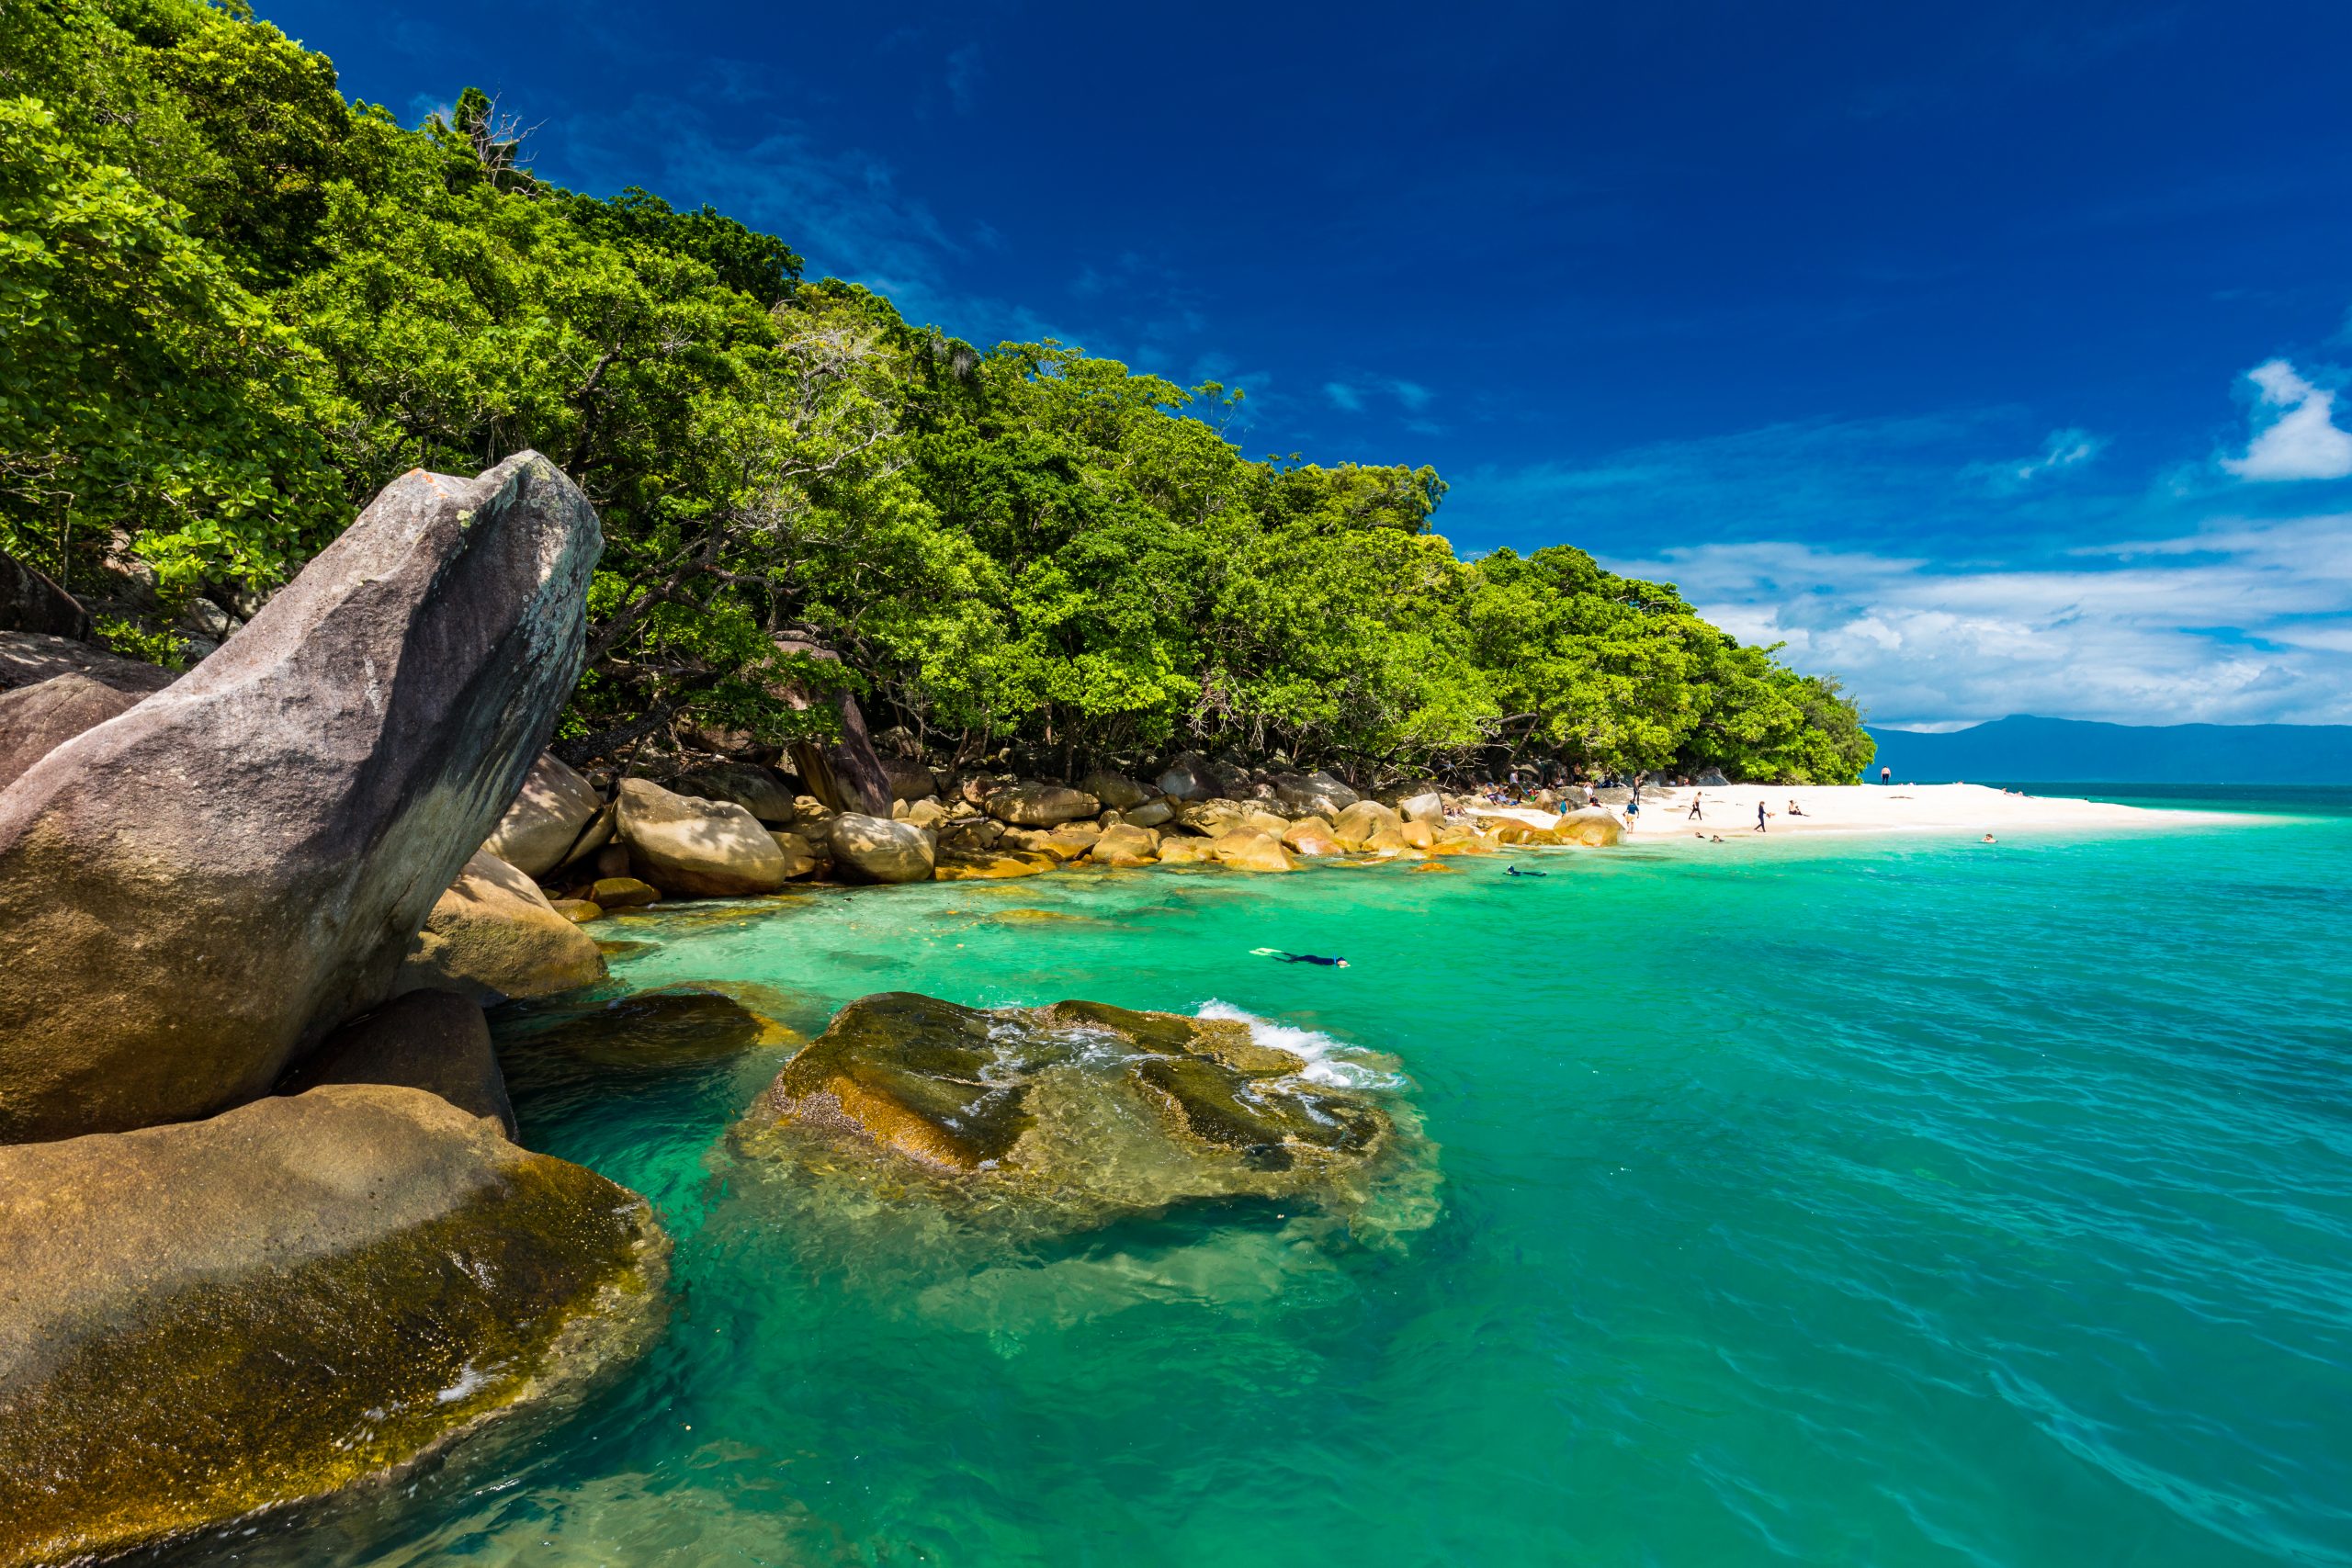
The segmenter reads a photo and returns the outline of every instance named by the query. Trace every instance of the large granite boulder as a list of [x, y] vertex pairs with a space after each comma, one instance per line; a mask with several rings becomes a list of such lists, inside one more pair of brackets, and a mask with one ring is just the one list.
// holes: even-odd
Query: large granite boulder
[[1327, 857], [1339, 854], [1341, 851], [1328, 821], [1317, 816], [1309, 816], [1289, 825], [1281, 836], [1281, 842], [1297, 854], [1312, 858]]
[[1272, 781], [1273, 791], [1282, 807], [1294, 815], [1313, 815], [1329, 818], [1337, 816], [1360, 798], [1355, 791], [1325, 771], [1305, 775], [1279, 774]]
[[1095, 863], [1118, 867], [1134, 867], [1151, 863], [1157, 861], [1159, 835], [1153, 829], [1130, 826], [1123, 823], [1102, 829], [1089, 850], [1088, 858]]
[[1374, 842], [1384, 831], [1394, 834], [1400, 831], [1403, 824], [1400, 815], [1392, 808], [1371, 800], [1361, 800], [1351, 805], [1332, 819], [1332, 834], [1344, 848], [1354, 851], [1383, 847]]
[[1272, 873], [1288, 872], [1295, 869], [1295, 861], [1275, 837], [1256, 829], [1240, 828], [1223, 835], [1213, 841], [1212, 853], [1220, 863], [1241, 870]]
[[543, 876], [567, 862], [605, 804], [591, 782], [550, 752], [542, 754], [531, 766], [516, 795], [481, 849], [534, 877]]
[[1162, 794], [1180, 802], [1204, 800], [1219, 794], [1217, 773], [1208, 760], [1194, 752], [1182, 752], [1173, 758], [1157, 779], [1157, 786]]
[[431, 988], [454, 991], [481, 1005], [555, 996], [603, 981], [607, 971], [595, 942], [554, 906], [533, 880], [485, 850], [476, 853], [433, 908], [392, 984], [394, 994]]
[[748, 764], [730, 763], [708, 767], [673, 781], [675, 794], [740, 805], [765, 826], [789, 826], [796, 818], [795, 794], [769, 769]]
[[1121, 821], [1129, 826], [1148, 829], [1158, 829], [1172, 821], [1176, 809], [1175, 803], [1161, 795], [1124, 810], [1120, 814]]
[[615, 798], [616, 832], [628, 850], [632, 873], [670, 896], [739, 897], [774, 892], [788, 879], [786, 855], [757, 818], [741, 805], [679, 795], [643, 779], [628, 779], [617, 786]]
[[121, 691], [82, 674], [71, 673], [0, 694], [0, 791], [59, 745], [130, 710], [141, 700], [141, 694]]
[[119, 690], [141, 695], [164, 689], [178, 678], [174, 671], [153, 665], [120, 657], [80, 641], [48, 633], [0, 631], [0, 690], [12, 690], [32, 685], [66, 674], [82, 674]]
[[1103, 808], [1125, 811], [1139, 807], [1151, 797], [1150, 792], [1134, 780], [1115, 772], [1097, 768], [1080, 782], [1077, 787], [1080, 792], [1095, 797]]
[[584, 593], [602, 538], [587, 499], [545, 458], [526, 452], [470, 480], [414, 470], [388, 486], [361, 516], [200, 667], [119, 717], [62, 744], [0, 794], [0, 1140], [57, 1138], [203, 1115], [266, 1092], [292, 1060], [341, 1023], [384, 999], [412, 935], [514, 797], [577, 679], [582, 657]]
[[591, 1373], [643, 1346], [658, 1318], [668, 1245], [644, 1201], [584, 1168], [516, 1147], [492, 1122], [414, 1088], [338, 1084], [248, 1104], [207, 1121], [0, 1149], [0, 1563], [54, 1562], [115, 1553], [388, 1475], [523, 1403], [576, 1395]]
[[910, 823], [854, 813], [842, 813], [828, 820], [828, 842], [836, 864], [859, 879], [877, 883], [908, 883], [932, 880], [936, 863], [936, 843], [932, 836]]
[[1249, 809], [1238, 802], [1221, 797], [1188, 804], [1179, 809], [1175, 818], [1176, 822], [1190, 831], [1210, 838], [1218, 837], [1241, 826]]
[[1098, 816], [1103, 806], [1094, 795], [1065, 785], [1026, 782], [989, 793], [983, 807], [994, 818], [1011, 826], [1031, 828], [1054, 828], [1063, 823]]
[[1433, 826], [1442, 825], [1445, 814], [1442, 795], [1432, 789], [1396, 802], [1396, 808], [1406, 821], [1426, 822]]
[[434, 1094], [463, 1111], [493, 1122], [510, 1141], [518, 1135], [515, 1118], [482, 1008], [455, 991], [417, 989], [401, 996], [334, 1032], [279, 1085], [280, 1094], [296, 1095], [326, 1084], [370, 1084], [413, 1088]]
[[754, 1103], [741, 1134], [744, 1146], [836, 1168], [842, 1154], [863, 1155], [890, 1175], [936, 1179], [919, 1188], [893, 1179], [888, 1191], [976, 1198], [985, 1209], [1014, 1203], [1075, 1226], [1185, 1202], [1259, 1196], [1347, 1203], [1396, 1141], [1396, 1126], [1383, 1100], [1291, 1053], [1259, 1043], [1246, 1024], [1066, 1001], [1046, 1009], [985, 1011], [912, 993], [888, 993], [852, 1002]]
[[888, 781], [892, 801], [912, 802], [935, 797], [939, 793], [937, 777], [927, 765], [919, 760], [894, 757], [882, 759], [882, 769]]
[[1594, 847], [1604, 847], [1619, 843], [1623, 836], [1623, 823], [1612, 812], [1598, 807], [1585, 807], [1563, 814], [1551, 830], [1559, 841]]

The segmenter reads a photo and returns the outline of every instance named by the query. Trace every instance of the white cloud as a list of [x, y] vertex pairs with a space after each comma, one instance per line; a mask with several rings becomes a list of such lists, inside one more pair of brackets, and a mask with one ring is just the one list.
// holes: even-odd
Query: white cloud
[[2075, 549], [2054, 564], [1958, 564], [1781, 542], [1704, 544], [1605, 563], [1624, 573], [1675, 581], [1702, 614], [1747, 641], [1788, 644], [1784, 657], [1803, 669], [1834, 671], [1862, 697], [1873, 718], [1903, 726], [1951, 725], [2027, 712], [2123, 722], [2352, 722], [2352, 514], [2275, 522], [2233, 521], [2177, 537]]
[[2341, 479], [2352, 475], [2352, 436], [2331, 423], [2335, 393], [2313, 385], [2283, 359], [2273, 359], [2247, 373], [2260, 392], [2256, 411], [2284, 410], [2254, 434], [2244, 457], [2223, 459], [2222, 468], [2241, 478], [2259, 481]]
[[2053, 432], [2048, 438], [2041, 456], [2015, 468], [2015, 476], [2019, 481], [2030, 480], [2040, 475], [2086, 463], [2095, 457], [2105, 445], [2103, 440], [2084, 430], [2070, 427]]
[[1344, 382], [1333, 381], [1325, 384], [1324, 389], [1332, 403], [1342, 410], [1351, 412], [1361, 412], [1363, 406], [1361, 393], [1353, 387]]

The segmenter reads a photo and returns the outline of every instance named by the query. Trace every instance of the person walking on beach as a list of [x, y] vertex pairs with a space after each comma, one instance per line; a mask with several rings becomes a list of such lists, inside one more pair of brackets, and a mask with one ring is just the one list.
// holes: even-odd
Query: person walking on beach
[[1892, 778], [1892, 773], [1891, 766], [1883, 765], [1881, 772], [1881, 782], [1883, 786], [1891, 785]]
[[1703, 820], [1702, 807], [1702, 797], [1695, 794], [1686, 820]]
[[1760, 834], [1767, 831], [1767, 824], [1768, 811], [1763, 802], [1759, 800], [1757, 811], [1757, 820], [1754, 831]]

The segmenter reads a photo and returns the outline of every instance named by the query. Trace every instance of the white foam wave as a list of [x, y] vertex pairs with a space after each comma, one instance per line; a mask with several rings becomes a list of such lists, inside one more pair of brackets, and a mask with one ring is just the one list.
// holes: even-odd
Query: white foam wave
[[1214, 998], [1200, 1008], [1195, 1015], [1204, 1020], [1236, 1021], [1245, 1024], [1257, 1043], [1290, 1053], [1307, 1063], [1299, 1076], [1306, 1080], [1335, 1088], [1385, 1089], [1402, 1089], [1404, 1080], [1363, 1060], [1364, 1053], [1325, 1033], [1261, 1018]]

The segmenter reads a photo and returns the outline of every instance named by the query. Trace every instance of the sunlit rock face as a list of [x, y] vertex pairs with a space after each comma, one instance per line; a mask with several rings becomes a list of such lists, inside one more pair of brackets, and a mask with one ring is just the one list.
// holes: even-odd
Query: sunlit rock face
[[841, 1172], [847, 1163], [899, 1181], [897, 1190], [1076, 1228], [1182, 1204], [1250, 1199], [1302, 1199], [1340, 1210], [1362, 1203], [1402, 1143], [1396, 1117], [1383, 1098], [1293, 1053], [1260, 1043], [1244, 1022], [1135, 1011], [1078, 1000], [1034, 1010], [981, 1010], [912, 993], [884, 993], [844, 1007], [822, 1035], [796, 1055], [752, 1107], [741, 1134], [744, 1148]]

